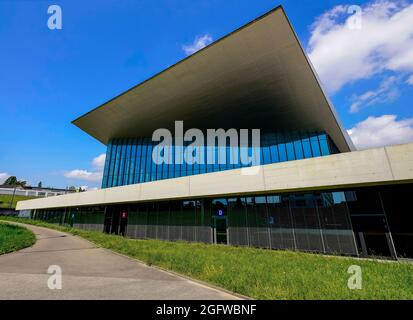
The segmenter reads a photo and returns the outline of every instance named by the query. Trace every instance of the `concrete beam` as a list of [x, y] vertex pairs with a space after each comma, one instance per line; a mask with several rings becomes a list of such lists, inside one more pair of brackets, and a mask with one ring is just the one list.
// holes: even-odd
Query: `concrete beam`
[[413, 143], [407, 144], [339, 154], [328, 156], [261, 166], [259, 171], [252, 175], [246, 175], [244, 169], [239, 169], [205, 174], [131, 185], [86, 192], [17, 202], [17, 210], [52, 208], [133, 202], [218, 196], [227, 196], [245, 194], [295, 192], [307, 190], [342, 188], [383, 184], [402, 183], [413, 182]]

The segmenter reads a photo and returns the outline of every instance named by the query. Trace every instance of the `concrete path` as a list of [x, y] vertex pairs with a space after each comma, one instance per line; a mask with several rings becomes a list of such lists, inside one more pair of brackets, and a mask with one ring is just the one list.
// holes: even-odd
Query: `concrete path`
[[[182, 299], [239, 299], [234, 296], [224, 292], [145, 265], [135, 260], [118, 255], [106, 249], [98, 248], [89, 242], [79, 237], [45, 228], [24, 225], [36, 234], [37, 241], [34, 246], [17, 252], [4, 255], [0, 255], [0, 299], [159, 299], [163, 300]], [[59, 265], [62, 269], [62, 290], [52, 290], [48, 288], [48, 280], [50, 276], [47, 272], [50, 265]]]

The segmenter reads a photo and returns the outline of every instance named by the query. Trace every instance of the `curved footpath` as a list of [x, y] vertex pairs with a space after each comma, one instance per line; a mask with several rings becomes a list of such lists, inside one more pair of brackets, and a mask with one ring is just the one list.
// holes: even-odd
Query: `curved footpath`
[[[10, 254], [0, 255], [0, 299], [158, 299], [162, 300], [185, 299], [197, 299], [201, 300], [214, 299], [240, 299], [225, 292], [200, 284], [161, 270], [147, 266], [133, 259], [122, 256], [105, 249], [97, 247], [88, 241], [76, 236], [54, 230], [28, 225], [23, 225], [36, 234], [37, 240], [34, 246]], [[47, 273], [50, 265], [59, 265], [62, 270], [62, 289], [52, 290], [48, 288], [48, 280], [51, 275]]]

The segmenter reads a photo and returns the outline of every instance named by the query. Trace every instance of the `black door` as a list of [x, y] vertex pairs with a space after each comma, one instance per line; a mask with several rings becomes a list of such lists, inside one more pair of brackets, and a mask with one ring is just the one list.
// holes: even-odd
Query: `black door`
[[364, 256], [376, 256], [396, 258], [396, 255], [393, 242], [385, 213], [383, 209], [381, 197], [377, 189], [361, 189], [356, 191], [347, 192], [347, 203], [355, 236], [357, 241], [359, 252]]
[[214, 242], [217, 244], [227, 244], [227, 218], [225, 217], [213, 217], [214, 235]]
[[128, 209], [120, 206], [111, 206], [107, 208], [105, 217], [104, 228], [104, 232], [112, 234], [126, 236], [127, 227]]
[[352, 216], [351, 218], [357, 242], [361, 253], [366, 256], [394, 257], [390, 235], [386, 221], [384, 216], [380, 215], [381, 216]]

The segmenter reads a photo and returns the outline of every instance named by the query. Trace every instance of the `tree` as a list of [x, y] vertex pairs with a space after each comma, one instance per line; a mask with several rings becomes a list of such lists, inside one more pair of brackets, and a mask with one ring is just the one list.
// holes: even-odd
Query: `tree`
[[38, 186], [37, 184], [38, 188], [42, 188], [42, 182], [40, 182], [42, 181], [38, 182]]
[[26, 181], [22, 180], [17, 180], [16, 176], [9, 176], [4, 183], [4, 185], [16, 186], [20, 186], [25, 187], [27, 183]]
[[17, 184], [17, 180], [16, 176], [11, 176], [9, 177], [5, 180], [4, 185], [15, 185]]

